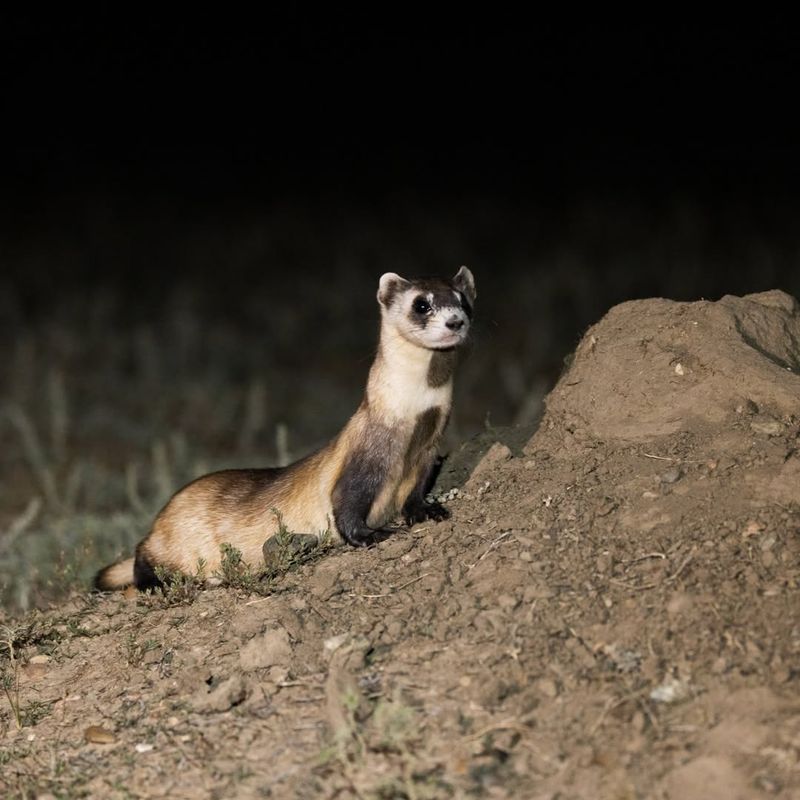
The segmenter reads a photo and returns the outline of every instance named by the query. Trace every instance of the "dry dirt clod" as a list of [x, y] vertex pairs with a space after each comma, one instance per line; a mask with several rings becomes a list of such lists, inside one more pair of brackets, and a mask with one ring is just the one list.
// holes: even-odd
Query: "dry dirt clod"
[[770, 437], [780, 436], [785, 431], [785, 427], [780, 421], [769, 419], [752, 420], [750, 426], [753, 431]]
[[597, 557], [595, 562], [597, 571], [602, 574], [610, 571], [614, 564], [614, 560], [612, 554], [606, 551], [602, 553]]
[[686, 613], [692, 609], [694, 605], [694, 599], [690, 594], [683, 592], [675, 592], [669, 599], [666, 607], [667, 613], [671, 616], [675, 616]]
[[743, 787], [747, 784], [733, 760], [720, 756], [703, 756], [674, 769], [666, 778], [663, 783], [669, 798], [681, 798], [681, 800], [732, 800], [749, 798], [755, 796], [750, 792], [744, 792]]
[[602, 517], [609, 515], [613, 511], [617, 509], [619, 505], [619, 501], [611, 497], [604, 497], [597, 508], [596, 512], [597, 516]]
[[546, 698], [552, 699], [558, 696], [558, 688], [556, 682], [549, 678], [540, 678], [535, 683], [537, 691]]
[[267, 668], [276, 665], [286, 665], [291, 661], [292, 649], [287, 631], [282, 628], [274, 628], [256, 636], [246, 643], [239, 653], [240, 663], [243, 670], [248, 671]]
[[661, 473], [659, 479], [662, 484], [673, 484], [680, 480], [683, 474], [681, 467], [673, 467]]
[[751, 416], [758, 413], [759, 411], [758, 405], [748, 398], [745, 402], [740, 404], [736, 406], [735, 410], [737, 414], [746, 414]]
[[469, 479], [463, 489], [468, 492], [485, 492], [488, 487], [488, 483], [487, 479], [493, 476], [498, 466], [509, 460], [512, 456], [511, 450], [505, 445], [499, 442], [495, 442], [489, 449], [474, 469]]
[[242, 702], [248, 696], [248, 687], [241, 675], [235, 674], [224, 680], [216, 686], [200, 689], [193, 698], [193, 706], [196, 711], [203, 712], [225, 712]]

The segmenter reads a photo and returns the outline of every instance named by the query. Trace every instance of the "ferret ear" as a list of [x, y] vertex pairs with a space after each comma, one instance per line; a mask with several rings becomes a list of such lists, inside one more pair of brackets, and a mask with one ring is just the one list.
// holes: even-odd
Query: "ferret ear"
[[379, 280], [379, 287], [377, 295], [378, 302], [385, 307], [389, 308], [398, 292], [405, 288], [409, 283], [408, 281], [395, 273], [384, 273]]
[[452, 280], [454, 287], [464, 294], [471, 304], [475, 302], [476, 296], [475, 282], [472, 272], [465, 266], [461, 266], [459, 270]]

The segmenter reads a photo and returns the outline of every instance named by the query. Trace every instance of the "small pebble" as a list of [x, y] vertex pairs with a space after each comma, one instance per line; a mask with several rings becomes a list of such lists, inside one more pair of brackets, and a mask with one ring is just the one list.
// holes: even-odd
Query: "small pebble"
[[500, 594], [497, 599], [497, 604], [503, 609], [509, 611], [514, 609], [518, 603], [517, 599], [513, 596], [508, 594]]
[[772, 550], [777, 541], [775, 535], [765, 535], [759, 542], [760, 549], [763, 551], [767, 551]]
[[599, 573], [604, 573], [609, 571], [613, 565], [613, 558], [609, 552], [605, 551], [598, 556], [596, 560], [596, 568]]
[[783, 683], [788, 682], [791, 677], [791, 673], [789, 669], [784, 666], [781, 666], [774, 669], [772, 673], [773, 679], [776, 683]]
[[344, 644], [352, 636], [348, 633], [343, 633], [329, 638], [325, 640], [323, 646], [325, 652], [332, 653]]
[[114, 733], [100, 726], [93, 725], [86, 728], [84, 732], [84, 740], [88, 743], [110, 744], [116, 742], [117, 739]]
[[762, 523], [755, 520], [751, 520], [747, 522], [747, 523], [742, 533], [743, 537], [748, 537], [757, 535], [766, 528]]
[[555, 681], [549, 678], [540, 678], [535, 682], [535, 686], [538, 692], [548, 698], [552, 699], [558, 696], [558, 689]]
[[675, 616], [691, 610], [694, 604], [693, 598], [689, 594], [677, 592], [671, 596], [666, 605], [667, 613], [671, 616]]
[[650, 699], [655, 702], [667, 704], [676, 703], [688, 698], [691, 692], [688, 682], [681, 679], [668, 676], [662, 684], [652, 690], [649, 695]]
[[386, 633], [389, 638], [393, 640], [398, 638], [402, 634], [404, 627], [403, 623], [398, 620], [394, 620], [389, 622], [386, 628]]
[[779, 790], [781, 785], [776, 781], [764, 775], [759, 775], [756, 779], [756, 785], [762, 790], [775, 795]]

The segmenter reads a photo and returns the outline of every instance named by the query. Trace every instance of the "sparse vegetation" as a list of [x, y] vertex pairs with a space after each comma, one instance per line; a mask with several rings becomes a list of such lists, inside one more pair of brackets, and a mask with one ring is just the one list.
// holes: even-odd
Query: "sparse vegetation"
[[256, 571], [243, 561], [241, 551], [228, 543], [222, 543], [221, 548], [221, 563], [218, 575], [225, 586], [248, 593], [252, 593], [268, 591], [268, 587], [262, 586], [263, 571]]
[[324, 556], [336, 544], [330, 528], [320, 535], [312, 534], [299, 534], [288, 530], [278, 509], [272, 510], [278, 524], [278, 531], [265, 544], [264, 550], [265, 568], [265, 578], [271, 579], [290, 571]]
[[26, 633], [24, 627], [2, 626], [0, 630], [0, 645], [2, 649], [4, 658], [0, 661], [0, 684], [8, 704], [14, 724], [17, 730], [27, 726], [32, 726], [50, 713], [50, 703], [34, 699], [24, 700], [21, 695], [20, 684], [20, 661], [18, 653], [18, 648]]
[[22, 727], [22, 719], [19, 690], [19, 672], [17, 663], [13, 656], [13, 650], [10, 650], [11, 656], [10, 667], [3, 669], [0, 673], [0, 684], [3, 690], [14, 718], [15, 724], [18, 729]]
[[161, 600], [165, 606], [190, 605], [195, 601], [200, 591], [205, 587], [206, 565], [202, 560], [198, 564], [194, 575], [188, 575], [179, 571], [168, 570], [161, 566], [155, 568], [156, 577], [161, 581], [162, 585], [159, 591], [155, 593]]
[[131, 632], [125, 639], [124, 648], [124, 661], [130, 666], [135, 667], [141, 664], [147, 653], [158, 649], [161, 645], [155, 639], [148, 639], [140, 642], [135, 633]]

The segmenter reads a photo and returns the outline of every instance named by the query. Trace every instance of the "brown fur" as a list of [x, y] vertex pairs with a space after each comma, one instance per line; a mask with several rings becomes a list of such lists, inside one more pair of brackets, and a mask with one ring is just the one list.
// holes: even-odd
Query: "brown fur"
[[131, 558], [116, 563], [99, 572], [94, 585], [103, 590], [121, 588], [132, 583], [146, 585], [137, 570], [156, 566], [191, 574], [203, 563], [208, 577], [220, 569], [222, 543], [228, 543], [241, 552], [244, 562], [255, 567], [261, 563], [263, 542], [279, 530], [279, 520], [289, 531], [308, 533], [337, 532], [333, 504], [343, 471], [354, 463], [380, 463], [382, 479], [373, 496], [366, 518], [367, 527], [379, 529], [397, 515], [428, 469], [450, 412], [454, 353], [445, 354], [410, 343], [392, 327], [384, 313], [378, 354], [371, 368], [364, 400], [339, 435], [322, 449], [285, 468], [228, 470], [203, 476], [177, 492], [157, 516], [150, 532], [137, 548], [136, 569]]

